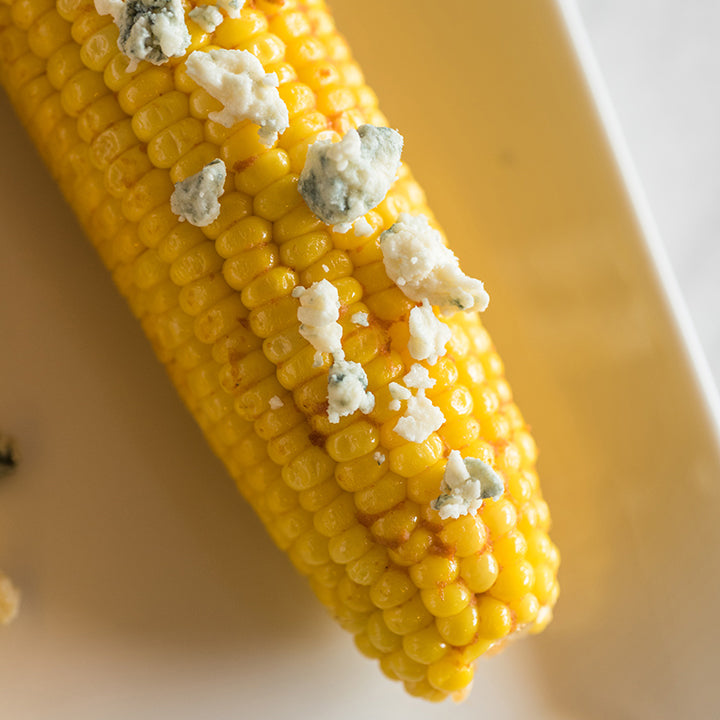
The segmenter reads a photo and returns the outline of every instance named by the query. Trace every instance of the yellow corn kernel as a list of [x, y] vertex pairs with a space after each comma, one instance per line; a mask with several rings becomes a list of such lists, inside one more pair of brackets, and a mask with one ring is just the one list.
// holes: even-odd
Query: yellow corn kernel
[[314, 518], [315, 528], [322, 534], [329, 538], [334, 536], [352, 527], [355, 523], [355, 506], [351, 495], [342, 494], [327, 506], [319, 511]]
[[390, 668], [398, 679], [406, 681], [416, 682], [424, 679], [426, 675], [426, 668], [421, 664], [413, 660], [402, 650], [398, 650], [388, 656], [387, 661]]
[[446, 585], [433, 587], [421, 590], [421, 594], [423, 602], [428, 610], [436, 617], [446, 617], [457, 614], [466, 607], [470, 600], [471, 594], [465, 584], [461, 582], [454, 582]]
[[348, 576], [356, 582], [363, 585], [371, 585], [379, 579], [389, 566], [389, 562], [386, 550], [380, 546], [374, 545], [369, 551], [347, 565], [347, 570]]
[[497, 539], [514, 528], [517, 522], [517, 512], [515, 507], [508, 499], [502, 498], [496, 501], [486, 501], [480, 511], [480, 515], [488, 530], [491, 535]]
[[252, 249], [230, 258], [223, 264], [223, 273], [229, 286], [237, 290], [241, 290], [257, 277], [265, 273], [267, 269], [276, 265], [278, 260], [277, 250], [274, 245], [266, 245]]
[[161, 168], [170, 168], [181, 158], [202, 142], [204, 137], [202, 124], [196, 118], [186, 117], [158, 132], [148, 144], [147, 149], [148, 156], [154, 165]]
[[513, 624], [513, 619], [512, 612], [506, 604], [497, 599], [487, 596], [482, 596], [477, 599], [478, 623], [478, 632], [481, 637], [496, 640], [504, 637], [511, 631]]
[[460, 573], [462, 578], [472, 592], [480, 594], [485, 592], [494, 584], [499, 572], [499, 566], [498, 562], [493, 554], [489, 552], [482, 553], [463, 558], [460, 564]]
[[366, 634], [361, 632], [360, 634], [356, 634], [354, 638], [355, 644], [360, 653], [371, 659], [379, 659], [383, 656], [383, 652], [377, 649], [371, 642]]
[[419, 593], [415, 593], [413, 597], [401, 604], [383, 610], [383, 617], [388, 628], [399, 635], [405, 635], [410, 633], [417, 632], [426, 627], [432, 622], [433, 618], [424, 605], [421, 597]]
[[107, 64], [117, 52], [117, 29], [113, 23], [109, 23], [86, 38], [81, 47], [81, 58], [86, 67], [101, 74]]
[[350, 528], [333, 536], [329, 541], [328, 547], [331, 559], [337, 563], [346, 564], [357, 559], [366, 553], [372, 547], [373, 542], [369, 533], [364, 526], [357, 524], [353, 524]]
[[324, 256], [332, 246], [329, 233], [322, 231], [317, 231], [294, 237], [280, 246], [280, 257], [284, 264], [303, 270]]
[[179, 302], [182, 309], [190, 315], [195, 316], [211, 307], [220, 300], [229, 295], [231, 291], [221, 275], [211, 273], [183, 286], [179, 296]]
[[456, 554], [461, 557], [470, 556], [482, 550], [485, 545], [487, 532], [483, 523], [478, 517], [471, 515], [464, 515], [454, 520], [450, 520], [440, 533], [441, 540], [449, 547], [453, 548]]
[[432, 554], [425, 557], [422, 561], [410, 568], [409, 572], [410, 576], [417, 587], [421, 589], [434, 587], [440, 585], [446, 585], [453, 582], [457, 578], [459, 570], [457, 561], [454, 559]]
[[299, 499], [302, 506], [309, 511], [316, 513], [329, 505], [334, 499], [340, 495], [341, 491], [333, 479], [328, 479], [323, 482], [313, 486], [300, 492]]
[[389, 569], [383, 573], [371, 587], [370, 594], [372, 600], [376, 607], [382, 609], [391, 608], [401, 604], [407, 600], [418, 591], [408, 577], [406, 573], [396, 569]]
[[536, 595], [529, 593], [517, 599], [513, 599], [508, 606], [515, 616], [515, 620], [518, 625], [526, 625], [534, 622], [538, 616], [541, 607]]
[[397, 505], [405, 499], [405, 484], [402, 478], [392, 473], [386, 473], [373, 485], [355, 493], [355, 503], [359, 511], [371, 516], [386, 512]]
[[431, 664], [428, 668], [427, 675], [428, 681], [432, 687], [445, 692], [452, 693], [456, 693], [462, 690], [468, 686], [472, 680], [474, 671], [472, 666], [464, 664], [460, 655], [456, 653], [450, 653], [439, 660]]
[[402, 638], [397, 634], [389, 629], [385, 623], [382, 612], [376, 611], [369, 617], [366, 630], [368, 639], [375, 648], [385, 654], [391, 653], [399, 650], [402, 646]]
[[408, 567], [418, 563], [425, 557], [433, 544], [435, 535], [426, 528], [421, 526], [415, 528], [410, 534], [409, 538], [399, 546], [389, 550], [389, 554], [392, 560], [398, 565]]
[[447, 643], [440, 634], [435, 624], [431, 624], [421, 629], [403, 636], [402, 641], [403, 649], [410, 658], [424, 665], [429, 665], [439, 660], [446, 655], [449, 649]]
[[472, 602], [455, 615], [437, 618], [436, 623], [439, 633], [449, 644], [456, 646], [464, 646], [470, 643], [476, 635], [478, 624], [478, 612], [476, 607]]
[[400, 447], [393, 448], [389, 453], [390, 465], [392, 471], [403, 477], [408, 478], [420, 473], [430, 467], [442, 456], [442, 443], [439, 437], [433, 432], [422, 444], [406, 443]]

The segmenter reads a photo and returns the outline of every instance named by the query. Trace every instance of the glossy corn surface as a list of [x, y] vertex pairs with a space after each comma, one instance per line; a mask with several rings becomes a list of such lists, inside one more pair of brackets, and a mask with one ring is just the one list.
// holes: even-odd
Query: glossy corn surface
[[[290, 126], [270, 148], [259, 142], [257, 126], [245, 120], [228, 129], [208, 118], [222, 106], [186, 74], [183, 56], [155, 66], [142, 61], [133, 73], [117, 45], [118, 27], [86, 0], [0, 0], [0, 71], [3, 84], [48, 165], [203, 432], [271, 534], [337, 621], [355, 636], [356, 646], [413, 695], [432, 700], [465, 696], [478, 658], [515, 635], [544, 628], [557, 597], [558, 552], [547, 535], [550, 519], [538, 485], [535, 445], [504, 377], [502, 362], [476, 314], [457, 314], [446, 320], [453, 333], [445, 355], [428, 369], [435, 385], [426, 393], [447, 420], [422, 443], [410, 443], [393, 431], [401, 412], [390, 410], [389, 384], [406, 374], [414, 362], [407, 350], [409, 311], [415, 306], [385, 274], [378, 238], [403, 212], [432, 214], [405, 164], [385, 200], [365, 217], [374, 231], [367, 237], [335, 233], [311, 213], [296, 188], [309, 146], [328, 130], [338, 138], [364, 123], [387, 125], [373, 95], [321, 0], [256, 0], [208, 34], [188, 21], [192, 42], [187, 52], [215, 47], [249, 50], [279, 79], [279, 93], [289, 112]], [[374, 411], [329, 422], [327, 412], [328, 360], [316, 368], [313, 349], [300, 334], [293, 288], [326, 279], [338, 289], [345, 357], [362, 365], [376, 401]], [[504, 480], [504, 496], [485, 502], [477, 514], [442, 520], [430, 504], [438, 497], [449, 451], [487, 461]], [[222, 158], [228, 171], [219, 218], [204, 228], [179, 221], [169, 208], [173, 186], [216, 158]], [[357, 312], [368, 313], [367, 327], [351, 322]]]

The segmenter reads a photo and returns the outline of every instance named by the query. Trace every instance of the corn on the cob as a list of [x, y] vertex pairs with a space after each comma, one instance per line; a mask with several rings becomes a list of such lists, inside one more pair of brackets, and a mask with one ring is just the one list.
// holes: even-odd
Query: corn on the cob
[[[432, 217], [423, 194], [405, 165], [382, 202], [363, 216], [369, 234], [335, 231], [312, 213], [297, 190], [310, 146], [319, 139], [337, 140], [362, 124], [387, 125], [322, 0], [261, 0], [217, 3], [220, 10], [195, 12], [195, 1], [184, 4], [189, 35], [184, 55], [152, 54], [138, 64], [118, 49], [118, 27], [111, 16], [99, 14], [92, 0], [0, 0], [0, 69], [2, 81], [40, 151], [203, 432], [272, 536], [365, 655], [377, 659], [386, 676], [402, 681], [411, 694], [433, 700], [463, 696], [471, 682], [475, 659], [525, 628], [537, 632], [547, 623], [557, 596], [558, 552], [548, 537], [549, 517], [535, 470], [536, 448], [504, 377], [502, 362], [475, 313], [447, 317], [443, 353], [427, 350], [428, 364], [417, 391], [442, 413], [443, 423], [421, 442], [409, 442], [397, 431], [401, 411], [392, 386], [418, 366], [410, 335], [411, 313], [418, 328], [438, 321], [427, 303], [409, 298], [387, 274], [378, 237], [405, 213]], [[260, 128], [249, 120], [227, 121], [227, 109], [188, 71], [187, 60], [193, 51], [248, 50], [278, 81], [277, 94], [287, 109], [288, 127]], [[328, 415], [328, 353], [317, 355], [298, 322], [299, 292], [326, 279], [339, 298], [343, 361], [361, 367], [375, 406], [331, 419]], [[452, 450], [494, 469], [502, 494], [480, 502], [479, 510], [444, 520], [436, 510], [448, 467], [459, 459]], [[182, 222], [171, 203], [174, 187], [219, 158], [227, 170], [216, 216], [209, 224]]]

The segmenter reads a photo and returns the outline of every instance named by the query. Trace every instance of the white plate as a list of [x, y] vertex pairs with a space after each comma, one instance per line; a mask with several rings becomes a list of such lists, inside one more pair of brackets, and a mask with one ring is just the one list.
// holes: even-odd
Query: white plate
[[431, 706], [408, 697], [354, 650], [350, 637], [334, 626], [282, 554], [276, 551], [202, 440], [37, 158], [3, 99], [0, 114], [3, 143], [0, 256], [0, 429], [17, 435], [24, 458], [20, 471], [0, 487], [0, 564], [24, 590], [23, 614], [0, 634], [0, 692], [4, 716], [13, 720], [124, 720], [128, 718], [435, 718], [601, 718], [706, 719], [716, 704], [720, 551], [720, 446], [704, 380], [663, 260], [638, 219], [636, 194], [628, 192], [611, 143], [577, 56], [588, 59], [581, 35], [550, 0], [467, 3], [367, 0], [335, 0], [336, 13], [390, 120], [406, 137], [406, 155], [465, 265], [485, 280], [493, 301], [485, 319], [505, 359], [515, 392], [541, 446], [541, 473], [563, 559], [557, 618], [544, 635], [515, 643], [499, 656], [480, 663], [471, 700], [456, 708]]

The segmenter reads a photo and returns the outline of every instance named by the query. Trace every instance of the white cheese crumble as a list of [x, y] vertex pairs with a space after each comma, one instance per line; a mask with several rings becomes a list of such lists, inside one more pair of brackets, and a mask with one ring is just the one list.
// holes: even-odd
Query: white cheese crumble
[[225, 18], [218, 8], [212, 5], [202, 5], [196, 7], [189, 11], [188, 16], [192, 20], [207, 33], [212, 33], [223, 20]]
[[368, 313], [364, 312], [355, 312], [351, 317], [351, 321], [355, 324], [359, 326], [368, 327], [369, 325], [368, 317]]
[[181, 221], [186, 220], [195, 226], [204, 227], [213, 222], [219, 215], [221, 207], [218, 198], [223, 195], [226, 176], [226, 168], [224, 163], [220, 158], [212, 161], [195, 174], [175, 184], [175, 188], [170, 199], [172, 212], [180, 217]]
[[229, 18], [234, 19], [240, 18], [242, 9], [246, 0], [217, 0], [217, 6], [224, 10]]
[[496, 499], [501, 496], [504, 490], [503, 481], [499, 476], [488, 464], [477, 458], [462, 458], [459, 451], [453, 450], [449, 455], [441, 487], [441, 494], [433, 501], [432, 506], [439, 514], [442, 519], [457, 518], [461, 515], [476, 513], [482, 505], [484, 499]]
[[[403, 377], [406, 387], [395, 382], [389, 382], [388, 387], [392, 399], [388, 406], [390, 410], [396, 411], [401, 409], [401, 401], [406, 401], [406, 409], [393, 428], [396, 433], [408, 441], [417, 443], [424, 442], [430, 434], [440, 428], [446, 420], [442, 412], [425, 395], [425, 390], [434, 386], [436, 381], [430, 378], [427, 369], [419, 364], [414, 364], [408, 373]], [[417, 389], [414, 396], [409, 388]]]
[[481, 281], [467, 276], [460, 269], [457, 257], [443, 243], [441, 234], [429, 225], [427, 218], [422, 214], [415, 216], [401, 212], [397, 222], [381, 234], [379, 240], [386, 272], [408, 298], [420, 302], [426, 299], [433, 305], [437, 305], [442, 315], [449, 315], [460, 310], [484, 310], [488, 305], [489, 297]]
[[[402, 136], [393, 129], [365, 124], [356, 129], [350, 129], [340, 141], [335, 143], [326, 138], [320, 138], [309, 148], [305, 164], [299, 178], [298, 189], [312, 212], [325, 223], [335, 226], [336, 232], [347, 232], [353, 223], [382, 202], [395, 179], [398, 171], [403, 142]], [[359, 226], [355, 234], [371, 233], [372, 229], [366, 221]]]
[[309, 288], [298, 286], [292, 291], [292, 295], [300, 300], [297, 316], [301, 324], [299, 330], [300, 334], [309, 341], [316, 351], [314, 363], [317, 368], [322, 364], [322, 353], [326, 352], [335, 354], [342, 353], [342, 327], [338, 322], [340, 306], [338, 291], [328, 280], [324, 279], [315, 283]]
[[412, 397], [412, 393], [405, 387], [395, 382], [389, 382], [388, 388], [392, 398], [393, 398], [389, 404], [389, 409], [395, 411], [400, 410], [402, 400], [407, 400]]
[[284, 406], [282, 399], [275, 395], [275, 396], [271, 397], [269, 401], [269, 406], [272, 410], [276, 410]]
[[380, 451], [376, 451], [373, 456], [373, 458], [376, 462], [378, 465], [382, 465], [385, 461], [386, 460], [386, 456], [381, 452]]
[[408, 351], [415, 360], [427, 360], [430, 365], [434, 365], [440, 357], [445, 354], [445, 347], [451, 336], [450, 328], [436, 317], [430, 304], [427, 299], [423, 299], [422, 305], [415, 307], [410, 311], [409, 324], [410, 338], [408, 344]]
[[429, 375], [428, 370], [418, 363], [412, 365], [410, 371], [403, 377], [406, 387], [411, 388], [415, 388], [424, 390], [432, 388], [436, 384], [435, 380], [430, 378]]
[[355, 362], [345, 360], [343, 350], [335, 355], [333, 364], [329, 370], [328, 383], [328, 418], [331, 423], [339, 423], [339, 418], [354, 413], [357, 409], [366, 414], [373, 410], [375, 403], [375, 398], [367, 389], [368, 383], [367, 376], [360, 364]]
[[99, 15], [111, 15], [119, 30], [117, 46], [130, 60], [126, 71], [133, 72], [142, 60], [158, 65], [165, 63], [169, 57], [182, 57], [192, 41], [185, 23], [184, 10], [181, 0], [96, 0], [95, 7]]
[[348, 222], [336, 224], [332, 226], [333, 233], [346, 234], [351, 228], [356, 237], [369, 237], [373, 232], [373, 228], [368, 221], [363, 216], [352, 222]]
[[425, 395], [423, 389], [419, 389], [416, 395], [410, 397], [407, 401], [405, 414], [396, 422], [394, 430], [398, 435], [411, 442], [420, 443], [425, 441], [431, 433], [439, 429], [445, 421], [445, 417], [439, 408], [433, 405], [431, 401]]
[[288, 111], [278, 92], [278, 79], [276, 73], [266, 73], [259, 60], [251, 52], [237, 49], [230, 50], [215, 48], [206, 52], [193, 51], [186, 60], [186, 73], [213, 97], [223, 104], [223, 110], [209, 113], [210, 119], [229, 128], [241, 120], [248, 119], [260, 126], [258, 133], [261, 141], [268, 146], [274, 145], [278, 137], [289, 125]]

